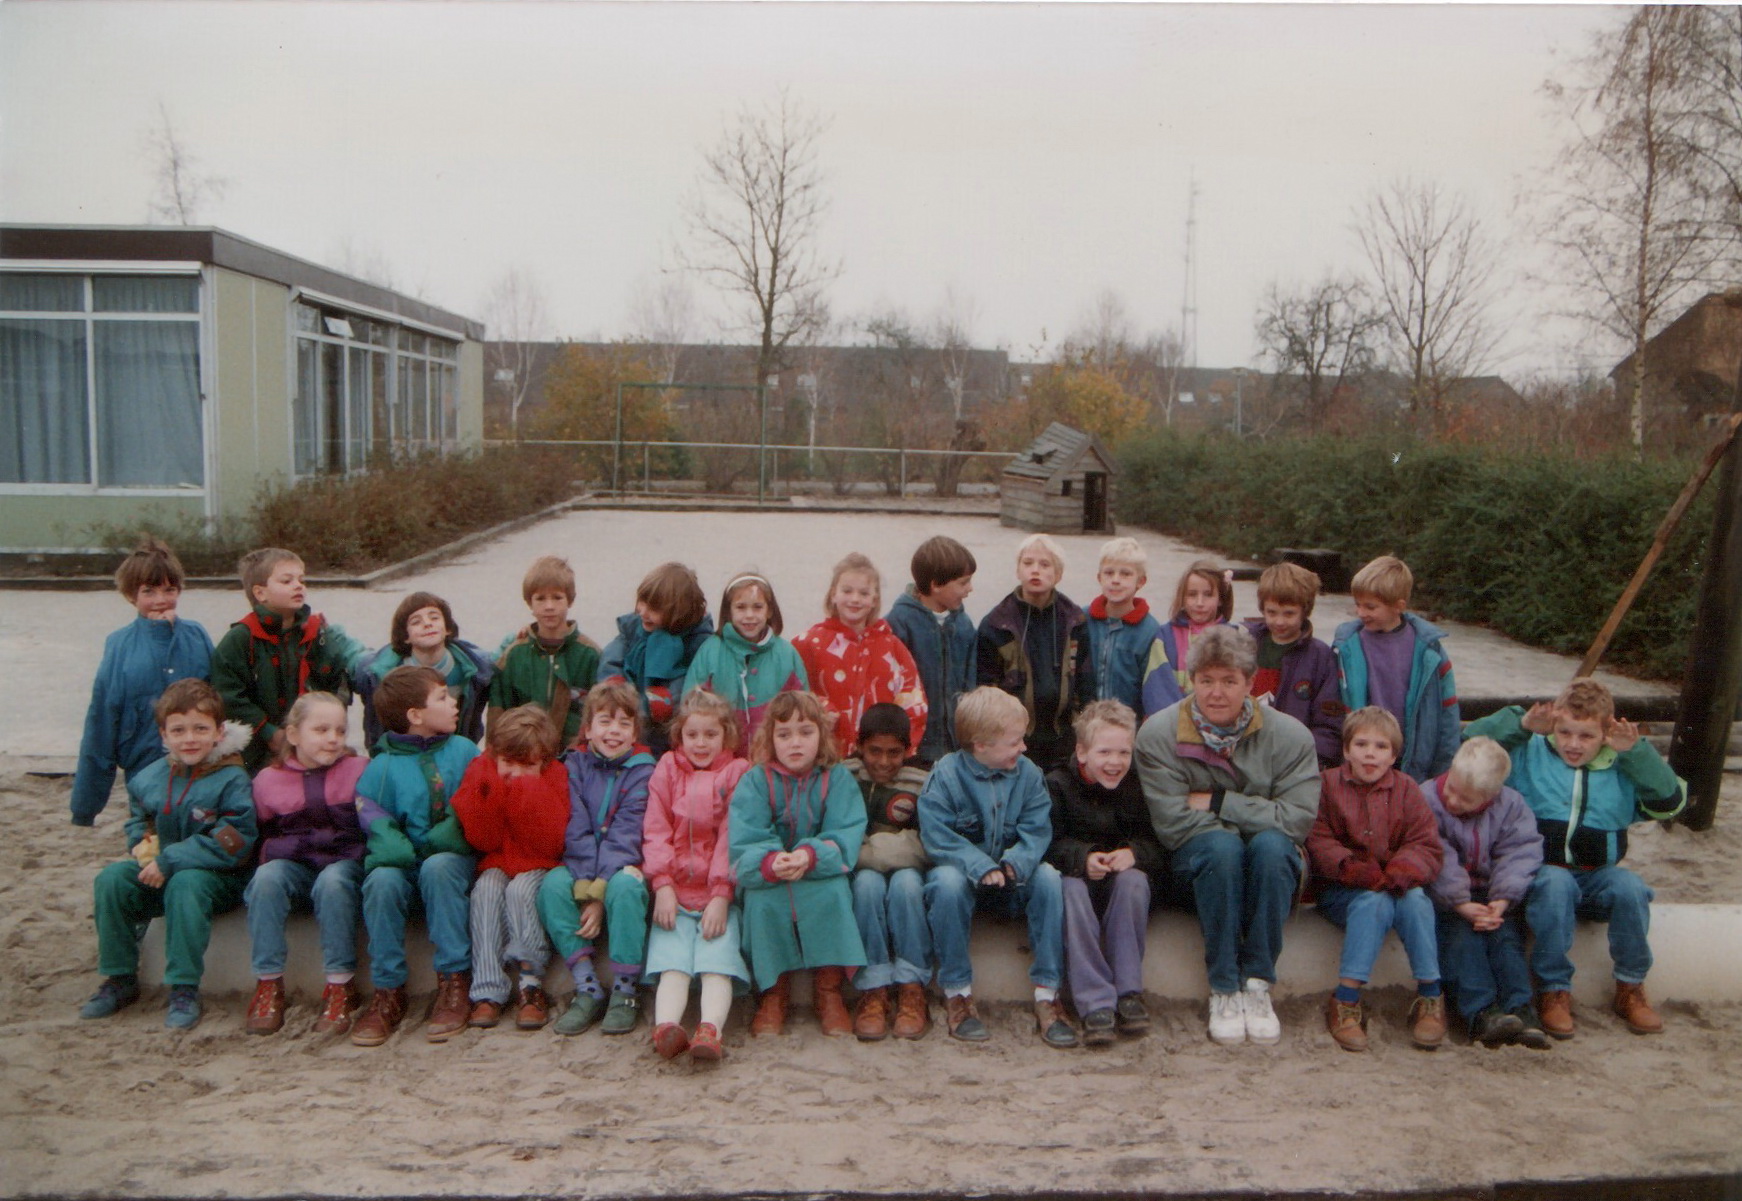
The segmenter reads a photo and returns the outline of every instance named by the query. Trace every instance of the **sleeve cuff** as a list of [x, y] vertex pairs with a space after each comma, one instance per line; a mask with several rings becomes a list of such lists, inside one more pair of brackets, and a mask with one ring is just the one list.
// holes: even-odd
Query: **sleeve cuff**
[[809, 863], [806, 869], [807, 874], [815, 870], [818, 862], [818, 854], [816, 848], [810, 845], [806, 845], [800, 848], [809, 857]]
[[1212, 790], [1210, 799], [1209, 812], [1219, 817], [1222, 811], [1225, 795], [1225, 790], [1219, 786]]

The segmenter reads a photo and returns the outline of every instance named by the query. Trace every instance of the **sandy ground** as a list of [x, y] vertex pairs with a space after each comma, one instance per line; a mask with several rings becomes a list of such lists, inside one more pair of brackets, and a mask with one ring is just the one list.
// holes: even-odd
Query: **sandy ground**
[[[1634, 1038], [1603, 1010], [1581, 1006], [1579, 1038], [1546, 1052], [1451, 1045], [1432, 1055], [1411, 1050], [1403, 1033], [1404, 992], [1379, 994], [1371, 1054], [1345, 1055], [1327, 1040], [1313, 995], [1284, 1002], [1281, 1046], [1224, 1050], [1207, 1042], [1198, 1005], [1166, 1003], [1150, 1035], [1095, 1052], [1047, 1050], [1018, 1006], [994, 1009], [992, 1043], [971, 1048], [934, 1033], [916, 1044], [824, 1040], [807, 1015], [782, 1039], [748, 1042], [740, 1012], [726, 1035], [731, 1057], [715, 1071], [661, 1063], [643, 1040], [493, 1030], [431, 1047], [414, 1021], [378, 1051], [312, 1035], [306, 997], [277, 1037], [247, 1038], [241, 1030], [245, 997], [209, 997], [206, 1021], [185, 1035], [162, 1029], [162, 989], [108, 1023], [79, 1023], [72, 1014], [94, 985], [90, 878], [121, 851], [117, 803], [88, 831], [65, 823], [68, 783], [23, 774], [73, 753], [95, 646], [78, 631], [110, 628], [127, 615], [112, 596], [11, 593], [0, 602], [0, 658], [14, 679], [56, 679], [56, 689], [9, 689], [0, 705], [0, 804], [11, 820], [0, 869], [0, 1195], [140, 1196], [643, 1195], [856, 1191], [969, 1192], [1469, 1189], [1507, 1180], [1742, 1172], [1742, 1004], [1668, 1004], [1665, 1035]], [[791, 627], [813, 620], [831, 561], [851, 545], [871, 553], [892, 577], [936, 518], [731, 517], [732, 539], [697, 539], [691, 514], [573, 515], [381, 592], [325, 594], [317, 603], [361, 632], [380, 629], [403, 591], [426, 586], [452, 597], [465, 631], [492, 640], [519, 619], [518, 573], [536, 550], [562, 549], [578, 564], [616, 562], [608, 580], [584, 573], [578, 619], [601, 635], [646, 566], [681, 554], [699, 567], [711, 593], [727, 571], [758, 561], [779, 584]], [[1715, 831], [1644, 830], [1634, 863], [1667, 901], [1742, 901], [1742, 783], [1733, 778]], [[1458, 629], [1452, 647], [1465, 690], [1552, 691], [1571, 663]], [[987, 521], [949, 523], [983, 557], [976, 615], [994, 601], [1015, 535]], [[1190, 548], [1150, 536], [1152, 596], [1168, 591]], [[217, 631], [237, 607], [235, 595], [190, 594], [183, 606]], [[1087, 598], [1094, 540], [1076, 539], [1066, 589]], [[1321, 602], [1321, 629], [1341, 613], [1338, 598]]]

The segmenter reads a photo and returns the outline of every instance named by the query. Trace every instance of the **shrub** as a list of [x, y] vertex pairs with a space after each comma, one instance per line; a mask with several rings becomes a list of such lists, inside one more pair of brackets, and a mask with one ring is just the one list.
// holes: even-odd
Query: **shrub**
[[[1511, 456], [1490, 450], [1410, 442], [1295, 438], [1262, 443], [1161, 431], [1122, 446], [1118, 516], [1235, 556], [1263, 560], [1273, 548], [1325, 546], [1341, 551], [1352, 568], [1381, 553], [1396, 553], [1410, 564], [1418, 583], [1414, 605], [1463, 621], [1485, 624], [1531, 645], [1562, 653], [1583, 654], [1648, 548], [1656, 527], [1688, 477], [1686, 463]], [[1604, 662], [1665, 680], [1683, 673], [1711, 518], [1710, 499], [1702, 496], [1688, 513], [1611, 644]]]

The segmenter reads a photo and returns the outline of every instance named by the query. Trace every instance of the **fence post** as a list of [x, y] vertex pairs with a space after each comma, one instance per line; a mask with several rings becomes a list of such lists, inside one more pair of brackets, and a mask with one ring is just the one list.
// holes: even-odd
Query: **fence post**
[[616, 406], [615, 431], [613, 450], [612, 492], [619, 493], [622, 446], [623, 411], [623, 384], [620, 380], [615, 387]]
[[900, 450], [899, 461], [900, 489], [899, 495], [903, 500], [906, 496], [907, 478], [907, 460], [905, 446]]
[[650, 475], [650, 445], [648, 441], [643, 441], [644, 493], [651, 494]]

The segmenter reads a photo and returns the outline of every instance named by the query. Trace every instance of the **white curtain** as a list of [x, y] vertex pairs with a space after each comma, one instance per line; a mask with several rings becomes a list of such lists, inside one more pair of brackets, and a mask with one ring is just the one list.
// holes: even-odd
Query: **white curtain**
[[0, 483], [87, 483], [90, 475], [84, 319], [71, 320], [0, 319]]
[[198, 324], [193, 322], [153, 322], [116, 320], [95, 322], [94, 340], [100, 483], [105, 486], [200, 486], [203, 482], [203, 449], [198, 354]]

